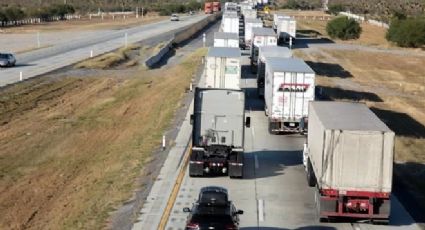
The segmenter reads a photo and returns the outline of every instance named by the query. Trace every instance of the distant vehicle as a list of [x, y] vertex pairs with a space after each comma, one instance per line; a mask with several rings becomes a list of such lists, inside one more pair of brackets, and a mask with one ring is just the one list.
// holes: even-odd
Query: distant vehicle
[[221, 11], [221, 6], [220, 2], [213, 2], [213, 12], [217, 12]]
[[170, 20], [173, 21], [179, 21], [179, 16], [176, 14], [172, 14]]
[[0, 53], [0, 67], [10, 67], [15, 66], [16, 62], [16, 59], [13, 54], [9, 53]]
[[228, 194], [227, 189], [221, 187], [209, 186], [201, 189], [198, 201], [193, 204], [192, 209], [187, 207], [182, 210], [185, 212], [190, 213], [187, 219], [186, 230], [202, 230], [206, 229], [235, 230], [239, 229], [239, 215], [243, 214], [243, 210], [237, 210], [233, 203], [228, 200]]
[[205, 2], [204, 9], [204, 13], [207, 14], [212, 14], [213, 12], [213, 3], [211, 2]]
[[194, 12], [193, 11], [189, 11], [189, 15], [194, 15]]

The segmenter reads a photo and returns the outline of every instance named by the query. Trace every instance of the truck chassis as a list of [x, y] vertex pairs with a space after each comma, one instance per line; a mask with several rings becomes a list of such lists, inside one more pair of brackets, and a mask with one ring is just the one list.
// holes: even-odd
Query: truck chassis
[[243, 172], [244, 160], [243, 151], [238, 149], [233, 149], [227, 146], [213, 145], [204, 148], [202, 147], [193, 147], [190, 157], [189, 166], [189, 175], [192, 177], [196, 176], [213, 175], [228, 175], [232, 178], [243, 178]]

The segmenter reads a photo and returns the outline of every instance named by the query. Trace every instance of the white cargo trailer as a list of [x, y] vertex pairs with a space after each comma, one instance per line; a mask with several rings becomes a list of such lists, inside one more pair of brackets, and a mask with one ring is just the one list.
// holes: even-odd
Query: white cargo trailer
[[315, 100], [315, 73], [303, 60], [296, 58], [284, 58], [270, 57], [266, 59], [265, 84], [265, 90], [264, 94], [265, 102], [265, 111], [269, 122], [269, 132], [273, 134], [280, 132], [304, 132], [306, 128], [306, 124], [308, 115], [308, 103]]
[[277, 27], [277, 26], [280, 20], [282, 20], [286, 18], [290, 18], [291, 17], [281, 13], [275, 13], [273, 16], [273, 26], [272, 24], [273, 29], [275, 29], [276, 31]]
[[245, 41], [245, 48], [249, 48], [248, 49], [251, 47], [252, 31], [253, 28], [258, 28], [263, 27], [263, 23], [260, 19], [246, 18], [245, 19], [245, 31], [244, 35]]
[[205, 85], [206, 88], [217, 88], [236, 89], [240, 89], [241, 69], [241, 65], [240, 61], [241, 57], [241, 53], [239, 48], [217, 47], [210, 47], [208, 53], [206, 57], [205, 68], [205, 78], [206, 76]]
[[280, 20], [279, 20], [277, 24], [277, 28], [278, 42], [289, 42], [290, 37], [291, 38], [294, 40], [296, 37], [296, 20], [293, 18], [284, 18]]
[[226, 47], [239, 48], [239, 38], [238, 34], [234, 33], [216, 32], [214, 34], [214, 47]]
[[234, 33], [240, 34], [239, 33], [239, 18], [237, 15], [231, 14], [225, 14], [227, 15], [223, 15], [221, 26], [221, 32]]
[[243, 15], [245, 19], [249, 18], [253, 19], [256, 19], [257, 17], [257, 11], [254, 9], [247, 9], [243, 10]]
[[319, 217], [323, 219], [331, 217], [347, 217], [371, 220], [388, 220], [390, 212], [390, 197], [392, 186], [394, 143], [395, 134], [363, 103], [343, 102], [332, 102], [319, 101], [310, 103], [309, 116], [309, 123], [307, 143], [304, 148], [303, 160], [307, 172], [308, 184], [316, 187], [316, 203]]
[[258, 48], [262, 46], [277, 46], [277, 36], [275, 32], [270, 28], [266, 28], [262, 27], [263, 28], [252, 28], [251, 50], [251, 55], [250, 53], [251, 59], [251, 67], [254, 71], [255, 73], [257, 62], [258, 52]]
[[266, 58], [270, 57], [291, 58], [292, 56], [292, 51], [286, 47], [274, 46], [261, 46], [263, 47], [259, 47], [259, 53], [257, 63], [257, 88], [258, 96], [260, 97], [264, 97], [264, 82], [265, 68], [265, 64]]

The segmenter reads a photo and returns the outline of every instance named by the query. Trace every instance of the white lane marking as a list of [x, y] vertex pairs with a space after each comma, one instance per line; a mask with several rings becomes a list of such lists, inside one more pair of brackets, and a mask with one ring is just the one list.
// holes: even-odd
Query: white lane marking
[[264, 203], [262, 199], [258, 200], [258, 220], [261, 222], [265, 221], [264, 220]]
[[255, 164], [255, 168], [258, 169], [259, 167], [259, 162], [257, 156], [258, 155], [254, 155]]

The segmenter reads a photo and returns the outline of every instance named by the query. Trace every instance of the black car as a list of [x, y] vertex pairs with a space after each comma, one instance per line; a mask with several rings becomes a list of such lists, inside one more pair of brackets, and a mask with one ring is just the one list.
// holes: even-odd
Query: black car
[[221, 187], [209, 186], [201, 189], [199, 196], [198, 201], [193, 204], [192, 209], [188, 208], [184, 208], [183, 211], [190, 213], [187, 220], [186, 226], [186, 230], [201, 230], [205, 229], [212, 230], [235, 230], [239, 229], [239, 215], [243, 214], [243, 210], [237, 210], [231, 201], [228, 200], [228, 193], [226, 189]]

